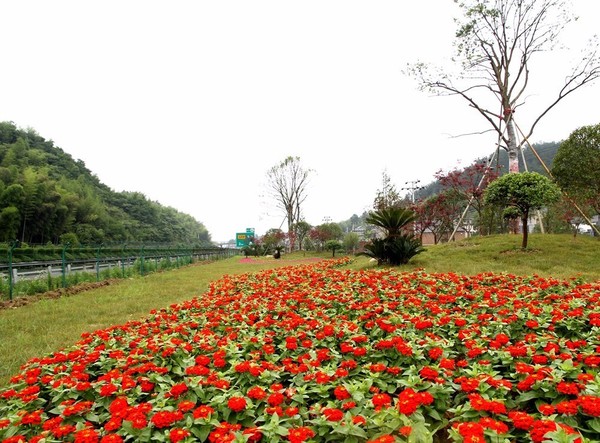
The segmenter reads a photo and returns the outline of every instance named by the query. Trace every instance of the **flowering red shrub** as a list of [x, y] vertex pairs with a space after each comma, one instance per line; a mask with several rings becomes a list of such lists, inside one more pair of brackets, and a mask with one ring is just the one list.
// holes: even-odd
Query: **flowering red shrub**
[[337, 268], [344, 259], [238, 276], [227, 276], [212, 284], [207, 294], [150, 314], [146, 319], [85, 334], [76, 346], [28, 362], [0, 394], [0, 443], [68, 441], [102, 443], [142, 441], [183, 442], [308, 442], [312, 441], [399, 442], [435, 438], [458, 442], [509, 441], [539, 442], [600, 440], [600, 285], [540, 278], [487, 274], [468, 276], [387, 270], [350, 271]]

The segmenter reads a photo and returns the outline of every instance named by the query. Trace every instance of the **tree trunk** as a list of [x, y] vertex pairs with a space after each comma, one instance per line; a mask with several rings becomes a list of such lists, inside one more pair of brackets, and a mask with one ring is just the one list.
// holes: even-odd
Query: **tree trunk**
[[508, 139], [508, 144], [507, 149], [508, 157], [509, 173], [519, 173], [519, 166], [518, 149], [516, 139], [514, 124], [512, 118], [508, 118], [506, 122], [507, 127]]
[[527, 248], [528, 238], [528, 211], [525, 211], [522, 217], [522, 227], [523, 231], [522, 244], [522, 249], [526, 249]]

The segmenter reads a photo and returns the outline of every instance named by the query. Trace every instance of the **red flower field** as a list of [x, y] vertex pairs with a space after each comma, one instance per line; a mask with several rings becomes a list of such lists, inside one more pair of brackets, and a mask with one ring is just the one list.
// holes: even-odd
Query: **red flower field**
[[338, 268], [347, 258], [236, 276], [227, 276], [212, 284], [208, 292], [187, 302], [150, 314], [146, 319], [87, 334], [74, 347], [28, 362], [0, 394], [0, 442], [49, 442], [107, 443], [133, 441], [172, 442], [451, 442], [600, 442], [600, 284], [492, 274], [469, 276], [388, 270], [349, 271]]

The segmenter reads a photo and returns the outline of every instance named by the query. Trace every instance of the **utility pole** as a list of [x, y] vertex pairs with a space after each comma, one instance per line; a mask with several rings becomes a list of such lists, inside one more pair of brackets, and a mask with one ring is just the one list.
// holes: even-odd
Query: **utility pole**
[[415, 201], [415, 195], [416, 191], [425, 188], [421, 186], [418, 186], [418, 183], [420, 183], [420, 180], [415, 180], [411, 181], [409, 181], [405, 182], [405, 184], [410, 186], [401, 188], [401, 190], [406, 190], [410, 191], [411, 201], [414, 205]]

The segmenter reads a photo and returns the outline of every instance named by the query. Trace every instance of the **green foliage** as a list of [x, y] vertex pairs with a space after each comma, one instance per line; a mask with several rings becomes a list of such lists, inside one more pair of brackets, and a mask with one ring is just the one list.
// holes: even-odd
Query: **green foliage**
[[385, 208], [370, 212], [365, 222], [376, 226], [385, 230], [388, 237], [394, 237], [400, 235], [403, 228], [416, 219], [416, 214], [412, 211], [408, 209], [397, 207], [386, 207]]
[[552, 170], [557, 183], [570, 197], [582, 203], [586, 203], [593, 207], [596, 213], [600, 213], [600, 124], [589, 126], [584, 126], [574, 131], [559, 147]]
[[374, 239], [369, 243], [365, 245], [365, 251], [360, 254], [370, 257], [376, 260], [379, 265], [383, 264], [387, 264], [395, 266], [406, 264], [415, 256], [425, 251], [419, 239], [411, 234], [402, 234], [395, 237], [387, 237], [383, 239]]
[[293, 225], [293, 231], [297, 237], [297, 244], [299, 249], [301, 250], [305, 241], [311, 230], [312, 226], [307, 222], [303, 220]]
[[357, 248], [359, 245], [360, 241], [360, 237], [357, 233], [353, 232], [349, 232], [344, 236], [343, 241], [343, 246], [347, 253], [354, 253]]
[[391, 183], [391, 179], [388, 174], [384, 171], [382, 175], [382, 189], [377, 190], [376, 196], [374, 200], [373, 206], [375, 210], [379, 210], [387, 208], [395, 207], [399, 207], [403, 205], [404, 201], [396, 189], [395, 185]]
[[487, 204], [503, 206], [511, 206], [517, 208], [522, 216], [526, 216], [531, 209], [539, 209], [550, 203], [556, 202], [560, 197], [560, 189], [546, 177], [534, 172], [524, 172], [522, 173], [505, 175], [492, 182], [488, 187], [485, 194], [485, 200]]
[[338, 240], [330, 240], [325, 243], [325, 249], [332, 251], [332, 257], [335, 257], [335, 254], [336, 250], [342, 249], [342, 245], [340, 241]]
[[266, 253], [270, 253], [276, 250], [277, 247], [282, 246], [285, 240], [286, 236], [284, 232], [280, 229], [276, 228], [270, 228], [260, 239], [260, 243], [266, 252]]
[[527, 247], [528, 230], [527, 225], [529, 215], [531, 210], [540, 209], [545, 206], [558, 201], [560, 197], [560, 190], [550, 179], [535, 172], [524, 172], [522, 173], [507, 174], [499, 178], [490, 184], [486, 190], [484, 200], [486, 204], [507, 208], [511, 208], [512, 214], [516, 210], [520, 216], [523, 226], [523, 234], [522, 249]]
[[149, 200], [142, 193], [114, 192], [104, 185], [87, 169], [82, 161], [76, 160], [32, 130], [21, 130], [9, 122], [0, 122], [0, 241], [11, 241], [15, 239], [34, 244], [59, 243], [62, 234], [71, 233], [77, 235], [79, 242], [87, 244], [130, 241], [197, 244], [210, 245], [210, 235], [204, 226], [192, 217]]
[[408, 263], [411, 258], [425, 250], [422, 246], [420, 240], [411, 233], [405, 232], [407, 225], [415, 221], [416, 217], [414, 212], [405, 208], [395, 207], [389, 207], [368, 213], [367, 222], [380, 228], [386, 232], [385, 238], [381, 239], [373, 239], [369, 244], [365, 245], [365, 251], [361, 253], [377, 260], [378, 264], [389, 264], [394, 266]]

